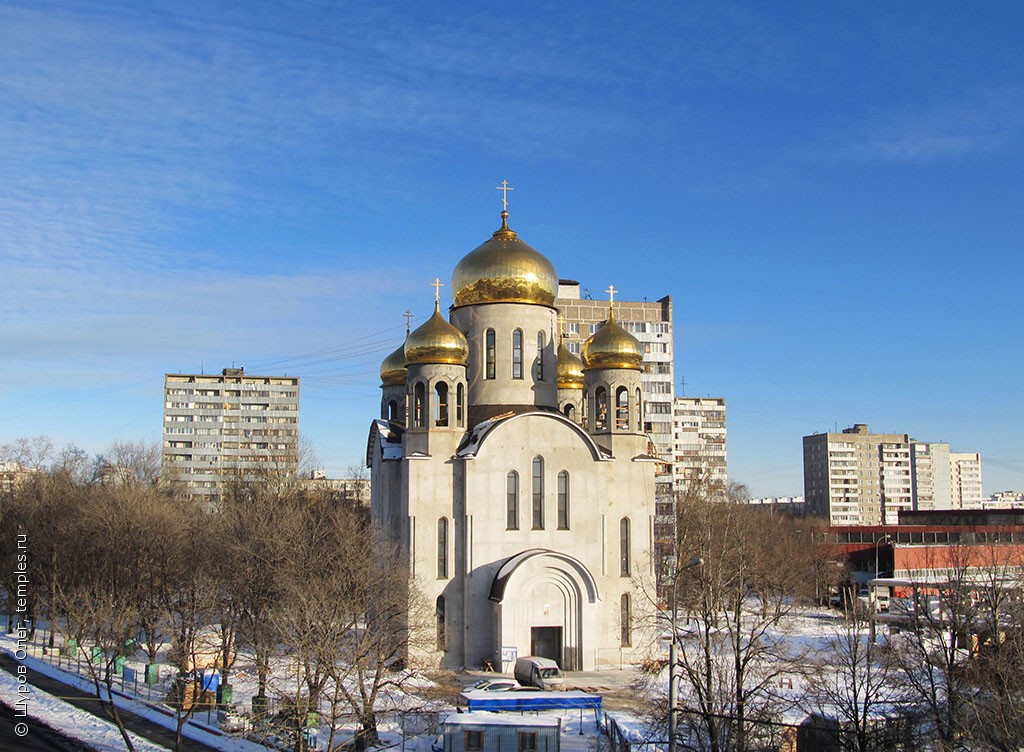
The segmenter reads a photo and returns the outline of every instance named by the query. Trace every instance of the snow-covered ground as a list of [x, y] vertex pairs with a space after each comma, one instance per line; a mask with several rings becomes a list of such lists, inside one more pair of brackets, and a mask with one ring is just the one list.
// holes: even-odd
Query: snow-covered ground
[[[413, 752], [429, 752], [440, 734], [439, 723], [455, 708], [441, 703], [432, 703], [429, 712], [423, 714], [424, 699], [397, 694], [387, 698], [388, 712], [380, 714], [379, 729], [383, 741], [392, 748]], [[85, 741], [103, 752], [124, 749], [117, 727], [36, 689], [32, 695], [29, 706], [32, 716], [62, 732]], [[141, 651], [129, 659], [126, 665], [138, 678], [137, 682], [117, 680], [114, 687], [135, 699], [116, 696], [117, 703], [148, 719], [173, 729], [175, 724], [174, 713], [161, 704], [177, 673], [172, 666], [162, 665], [161, 683], [153, 686], [144, 684], [145, 656]], [[788, 652], [813, 654], [826, 648], [841, 620], [837, 612], [826, 609], [806, 609], [798, 612], [769, 637], [786, 643]], [[40, 629], [25, 661], [25, 666], [92, 692], [92, 684], [86, 677], [75, 674], [76, 667], [85, 670], [75, 659], [53, 654], [43, 655], [42, 646], [48, 635]], [[256, 752], [267, 748], [263, 745], [219, 733], [216, 712], [197, 711], [185, 728], [185, 735], [226, 752]], [[577, 711], [546, 711], [541, 716], [562, 719], [562, 749], [573, 752], [594, 748], [598, 731], [593, 712], [581, 714]], [[251, 659], [241, 655], [230, 679], [233, 692], [233, 703], [242, 714], [251, 708], [251, 699], [258, 689]], [[287, 658], [275, 663], [270, 687], [271, 693], [294, 694], [296, 685], [295, 672], [289, 669]], [[637, 740], [644, 737], [644, 719], [616, 711], [615, 717], [621, 728], [634, 730]], [[795, 672], [780, 688], [786, 694], [798, 695], [805, 689], [803, 678]], [[17, 680], [3, 672], [0, 688], [6, 698], [16, 697]], [[0, 636], [0, 649], [14, 656], [17, 644], [13, 636]], [[654, 684], [652, 691], [662, 696], [667, 692], [667, 670]], [[330, 732], [326, 725], [317, 730], [317, 741], [322, 749]], [[155, 752], [163, 748], [142, 741], [137, 749]], [[336, 744], [349, 737], [353, 731], [342, 729], [335, 740]], [[404, 710], [412, 710], [403, 731], [401, 717]], [[429, 687], [430, 681], [422, 679], [418, 690]], [[577, 675], [579, 683], [587, 683], [586, 675]], [[472, 683], [472, 677], [466, 676], [465, 685]], [[789, 722], [799, 722], [800, 718], [794, 716]]]

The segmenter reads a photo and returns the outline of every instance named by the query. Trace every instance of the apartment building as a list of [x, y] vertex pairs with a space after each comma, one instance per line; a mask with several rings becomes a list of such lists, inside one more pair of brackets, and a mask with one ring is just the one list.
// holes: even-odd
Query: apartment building
[[727, 483], [726, 405], [724, 398], [706, 397], [675, 397], [673, 405], [674, 439], [673, 443], [674, 485], [677, 492], [682, 493], [695, 481], [706, 481], [710, 486], [724, 487]]
[[947, 443], [918, 441], [905, 434], [871, 434], [866, 424], [857, 424], [839, 433], [816, 434], [803, 437], [805, 497], [809, 514], [829, 519], [831, 525], [896, 525], [900, 512], [954, 509], [979, 509], [982, 504], [980, 455], [976, 454], [951, 453]]
[[950, 453], [952, 509], [982, 509], [984, 498], [982, 484], [982, 477], [981, 458], [979, 453]]
[[828, 518], [833, 525], [870, 525], [897, 524], [899, 508], [912, 509], [912, 490], [909, 436], [905, 434], [870, 434], [866, 424], [857, 424], [839, 433], [816, 434], [803, 437], [804, 467], [804, 495], [810, 515]]
[[298, 457], [299, 377], [246, 375], [243, 368], [224, 368], [220, 374], [165, 374], [161, 481], [200, 502], [214, 503], [220, 498], [226, 483], [236, 478], [258, 477], [268, 472], [281, 473], [293, 477], [297, 471]]

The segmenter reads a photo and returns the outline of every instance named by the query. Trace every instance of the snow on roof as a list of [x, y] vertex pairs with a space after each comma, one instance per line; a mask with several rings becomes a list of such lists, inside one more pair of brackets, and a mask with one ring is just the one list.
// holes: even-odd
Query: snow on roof
[[447, 725], [473, 725], [496, 726], [541, 727], [559, 727], [561, 718], [556, 717], [534, 716], [523, 716], [515, 714], [479, 711], [454, 713], [446, 717], [443, 723]]
[[377, 437], [379, 449], [384, 460], [398, 460], [403, 458], [401, 430], [387, 421], [378, 419], [373, 421], [372, 427], [375, 431]]

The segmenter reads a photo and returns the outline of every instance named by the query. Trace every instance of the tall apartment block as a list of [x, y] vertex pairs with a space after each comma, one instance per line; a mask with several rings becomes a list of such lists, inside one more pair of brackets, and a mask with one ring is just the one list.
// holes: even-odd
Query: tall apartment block
[[897, 525], [900, 510], [981, 508], [981, 467], [979, 454], [951, 453], [948, 444], [917, 441], [904, 434], [871, 434], [866, 424], [858, 424], [839, 433], [814, 434], [803, 438], [804, 462], [804, 494], [809, 514], [828, 519], [832, 525]]
[[951, 484], [952, 508], [973, 509], [981, 509], [984, 501], [982, 478], [981, 458], [979, 453], [950, 453], [951, 471]]
[[700, 397], [675, 397], [673, 405], [674, 438], [673, 449], [675, 490], [683, 494], [693, 481], [706, 481], [709, 486], [722, 488], [727, 485], [726, 406], [724, 398]]
[[282, 472], [293, 477], [298, 471], [299, 377], [246, 375], [242, 368], [226, 368], [219, 374], [165, 374], [162, 470], [162, 481], [197, 501], [216, 503], [228, 482], [234, 478], [255, 478], [267, 471]]

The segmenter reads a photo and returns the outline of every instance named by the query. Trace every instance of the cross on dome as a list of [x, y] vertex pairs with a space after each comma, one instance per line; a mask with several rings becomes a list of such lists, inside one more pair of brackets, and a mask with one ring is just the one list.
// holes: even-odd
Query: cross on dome
[[441, 286], [444, 286], [444, 283], [441, 282], [439, 278], [435, 278], [435, 282], [431, 284], [435, 289], [435, 301], [439, 303], [439, 291]]
[[414, 316], [407, 307], [407, 311], [402, 315], [406, 320], [406, 334], [409, 335], [411, 328], [411, 320]]
[[501, 185], [496, 187], [496, 189], [502, 191], [503, 195], [502, 201], [503, 205], [503, 211], [507, 212], [508, 207], [507, 194], [510, 191], [514, 191], [514, 188], [508, 186], [508, 180], [503, 180]]

